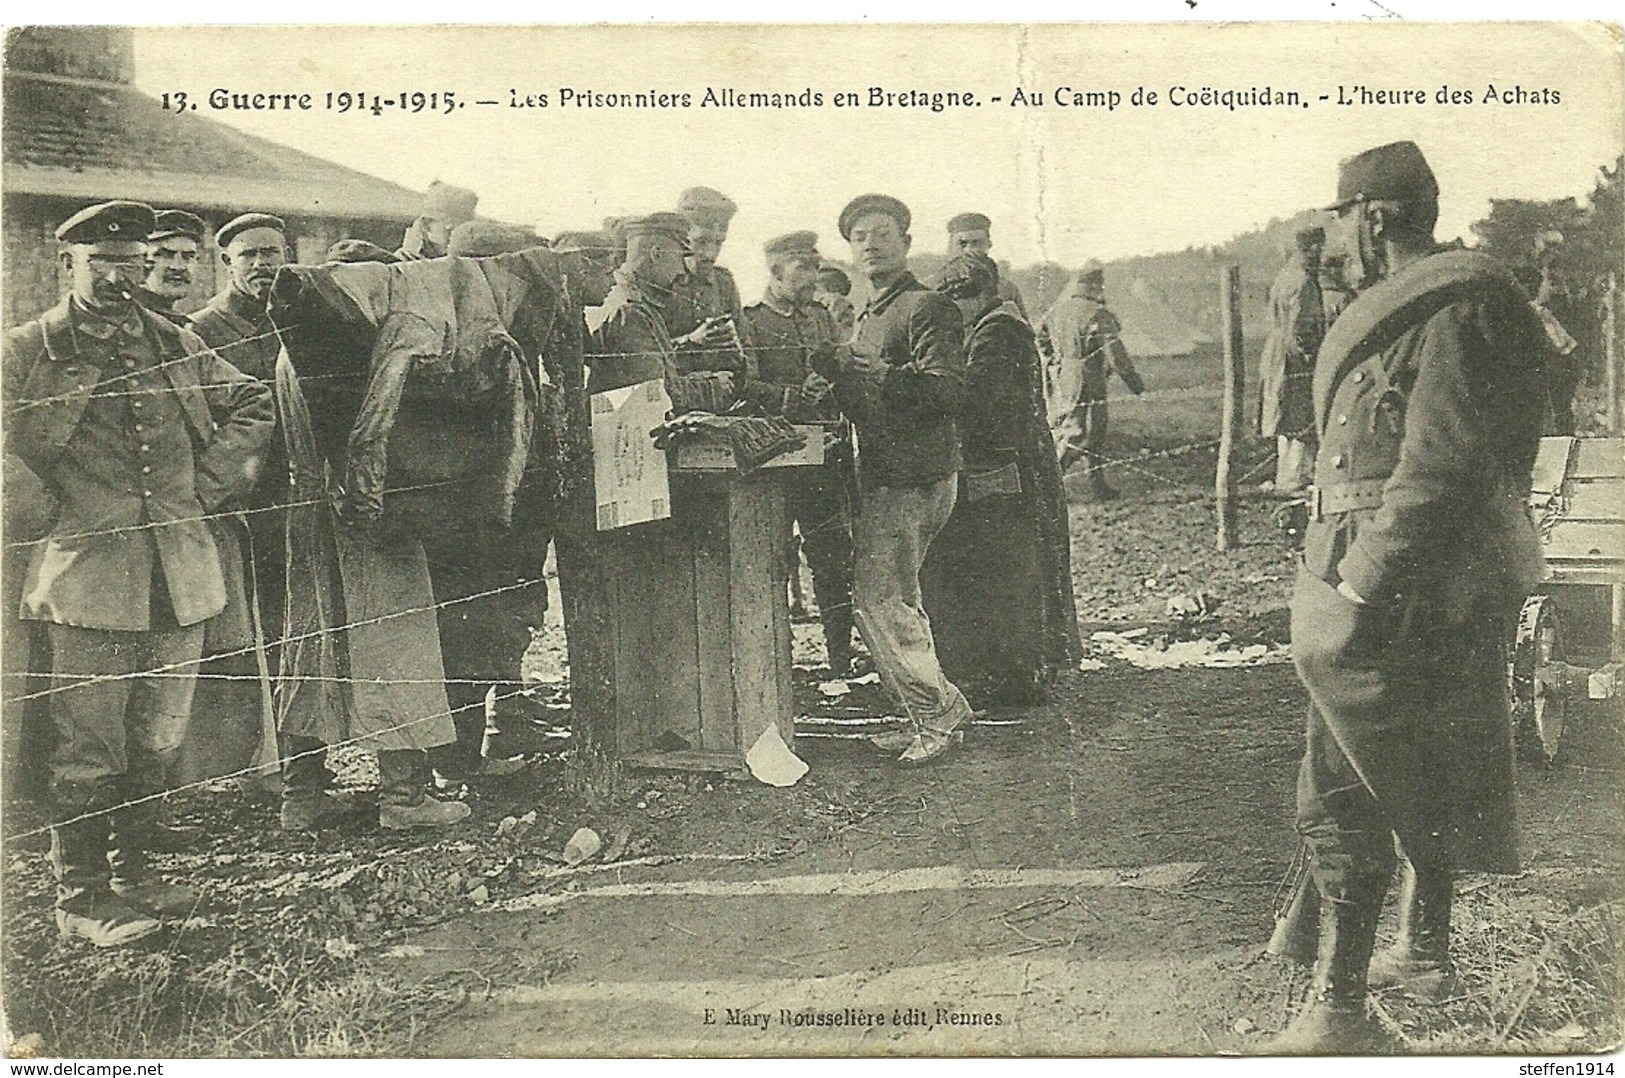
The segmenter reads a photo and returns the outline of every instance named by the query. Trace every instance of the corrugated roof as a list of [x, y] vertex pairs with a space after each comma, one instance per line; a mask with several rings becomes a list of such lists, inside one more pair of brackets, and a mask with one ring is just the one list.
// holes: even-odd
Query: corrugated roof
[[228, 209], [248, 207], [291, 215], [409, 221], [417, 215], [423, 195], [398, 185], [239, 131], [205, 117], [163, 111], [158, 100], [124, 84], [9, 71], [4, 76], [3, 170], [0, 186], [7, 194], [29, 194], [82, 199], [122, 198]]

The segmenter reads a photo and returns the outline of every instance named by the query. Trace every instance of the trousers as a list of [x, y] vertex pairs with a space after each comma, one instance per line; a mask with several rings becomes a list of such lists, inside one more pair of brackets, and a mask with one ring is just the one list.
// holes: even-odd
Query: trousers
[[861, 490], [859, 509], [854, 522], [854, 599], [856, 624], [884, 684], [900, 701], [914, 726], [948, 731], [969, 717], [971, 709], [962, 692], [945, 676], [937, 656], [930, 621], [922, 602], [919, 574], [930, 545], [952, 514], [958, 491], [958, 475], [951, 474], [930, 485], [877, 486]]
[[[167, 766], [187, 733], [205, 631], [202, 623], [137, 632], [91, 629], [55, 624], [49, 626], [52, 655], [51, 714], [57, 737], [50, 764], [50, 796], [59, 809], [75, 811], [105, 807], [119, 796], [140, 796], [165, 790]], [[151, 676], [133, 676], [145, 671], [155, 671]]]

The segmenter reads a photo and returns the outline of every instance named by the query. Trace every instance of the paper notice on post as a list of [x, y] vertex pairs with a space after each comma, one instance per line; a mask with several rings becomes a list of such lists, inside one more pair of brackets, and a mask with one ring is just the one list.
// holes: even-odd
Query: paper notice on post
[[596, 393], [591, 398], [591, 438], [596, 498], [597, 530], [606, 531], [649, 521], [670, 518], [670, 500], [666, 453], [655, 446], [649, 432], [662, 423], [672, 406], [662, 381], [655, 379], [632, 386]]

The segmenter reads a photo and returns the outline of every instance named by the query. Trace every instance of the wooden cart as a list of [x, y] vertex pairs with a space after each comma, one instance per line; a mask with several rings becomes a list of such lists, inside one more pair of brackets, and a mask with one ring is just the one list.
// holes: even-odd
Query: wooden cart
[[1513, 643], [1510, 676], [1520, 746], [1529, 755], [1555, 761], [1572, 705], [1577, 701], [1613, 699], [1620, 693], [1621, 647], [1625, 637], [1625, 438], [1542, 438], [1535, 466], [1530, 502], [1541, 536], [1550, 576], [1540, 592], [1525, 601]]

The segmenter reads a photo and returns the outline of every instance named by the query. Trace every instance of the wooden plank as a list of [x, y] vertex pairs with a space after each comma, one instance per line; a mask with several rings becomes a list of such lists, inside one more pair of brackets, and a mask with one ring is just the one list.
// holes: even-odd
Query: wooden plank
[[[776, 709], [780, 734], [786, 744], [793, 748], [795, 733], [795, 710], [792, 679], [792, 634], [788, 600], [789, 575], [796, 568], [787, 556], [788, 544], [773, 548], [773, 574], [771, 591], [778, 701]], [[784, 537], [791, 535], [791, 520], [783, 483], [769, 479], [771, 486], [771, 510], [773, 517], [773, 536]]]
[[1553, 529], [1543, 549], [1548, 561], [1579, 561], [1597, 564], [1625, 561], [1625, 524], [1618, 523], [1560, 522]]
[[781, 699], [773, 609], [775, 600], [786, 604], [782, 576], [776, 589], [773, 565], [778, 556], [773, 548], [782, 538], [775, 529], [774, 499], [782, 500], [783, 494], [764, 476], [748, 476], [735, 479], [731, 484], [729, 522], [730, 548], [730, 617], [735, 696], [739, 743], [747, 749], [769, 724], [778, 724], [783, 732], [789, 708], [787, 699]]
[[623, 758], [623, 763], [631, 766], [650, 769], [716, 772], [735, 778], [749, 778], [748, 770], [744, 767], [742, 755], [731, 752], [680, 751], [665, 752], [651, 750], [629, 754]]
[[[671, 455], [672, 469], [678, 471], [721, 472], [736, 472], [737, 468], [730, 444], [720, 432], [703, 430], [685, 436], [677, 441]], [[763, 464], [761, 468], [768, 469], [798, 466], [815, 466], [824, 463], [824, 428], [816, 425], [796, 425], [795, 430], [808, 440], [802, 448], [790, 451]]]
[[615, 667], [619, 750], [622, 755], [651, 747], [665, 733], [675, 734], [694, 747], [700, 740], [697, 655], [692, 554], [685, 521], [673, 520], [640, 525], [612, 537], [619, 556], [613, 570], [616, 577], [616, 652]]
[[1571, 478], [1625, 477], [1625, 438], [1576, 438], [1577, 446], [1574, 463], [1569, 473]]
[[1609, 479], [1572, 481], [1566, 486], [1564, 510], [1556, 527], [1561, 528], [1574, 521], [1616, 521], [1625, 519], [1625, 478], [1607, 478]]
[[1540, 440], [1532, 472], [1531, 490], [1533, 494], [1553, 494], [1559, 491], [1568, 473], [1568, 464], [1575, 439], [1570, 437], [1545, 437]]
[[733, 684], [728, 516], [729, 502], [726, 479], [721, 478], [693, 484], [694, 538], [693, 560], [699, 705], [700, 743], [705, 749], [740, 754]]

